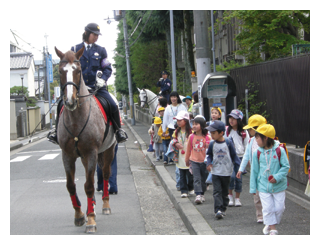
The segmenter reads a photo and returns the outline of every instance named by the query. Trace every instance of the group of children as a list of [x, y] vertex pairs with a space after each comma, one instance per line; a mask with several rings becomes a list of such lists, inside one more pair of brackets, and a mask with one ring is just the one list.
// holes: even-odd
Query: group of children
[[[278, 235], [275, 225], [279, 224], [285, 208], [285, 190], [287, 186], [287, 174], [290, 167], [285, 150], [279, 146], [279, 142], [275, 138], [275, 130], [273, 126], [267, 123], [266, 119], [260, 115], [254, 115], [249, 118], [248, 125], [242, 126], [243, 113], [235, 108], [227, 117], [227, 127], [221, 120], [221, 111], [219, 107], [212, 107], [211, 112], [211, 121], [207, 124], [204, 117], [199, 115], [190, 120], [190, 114], [186, 111], [179, 112], [175, 118], [177, 125], [171, 140], [168, 132], [166, 138], [162, 136], [161, 118], [155, 117], [154, 123], [148, 132], [154, 134], [153, 138], [158, 161], [160, 157], [161, 151], [160, 144], [165, 157], [172, 157], [180, 171], [180, 189], [182, 198], [192, 194], [196, 194], [195, 203], [202, 204], [205, 200], [204, 194], [207, 189], [206, 179], [209, 173], [213, 186], [214, 208], [214, 216], [218, 219], [225, 218], [227, 206], [241, 206], [240, 197], [242, 190], [242, 176], [248, 163], [251, 165], [250, 178], [250, 191], [253, 195], [258, 224], [264, 222], [263, 234]], [[236, 193], [233, 199], [233, 189]]]

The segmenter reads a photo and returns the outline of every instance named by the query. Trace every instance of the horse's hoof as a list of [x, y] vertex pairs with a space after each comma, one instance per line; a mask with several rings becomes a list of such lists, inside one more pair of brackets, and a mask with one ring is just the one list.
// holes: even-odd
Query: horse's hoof
[[95, 233], [97, 229], [96, 226], [97, 225], [87, 225], [86, 227], [86, 231], [85, 232], [90, 234]]
[[104, 208], [103, 207], [102, 212], [104, 215], [108, 215], [111, 214], [111, 209], [109, 208]]
[[75, 226], [81, 226], [85, 224], [86, 220], [85, 221], [85, 216], [84, 216], [80, 218], [75, 218], [74, 221]]

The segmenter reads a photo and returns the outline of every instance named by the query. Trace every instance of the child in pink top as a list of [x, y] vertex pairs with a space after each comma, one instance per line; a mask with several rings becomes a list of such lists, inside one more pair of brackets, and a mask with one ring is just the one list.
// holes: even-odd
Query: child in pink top
[[185, 159], [187, 166], [191, 165], [193, 174], [194, 184], [194, 190], [196, 195], [195, 204], [201, 204], [205, 201], [204, 194], [207, 188], [205, 181], [206, 179], [206, 165], [204, 162], [206, 155], [206, 149], [208, 148], [211, 138], [208, 134], [206, 127], [206, 121], [204, 117], [198, 114], [192, 121], [192, 128], [194, 133], [189, 136], [188, 141], [186, 154]]

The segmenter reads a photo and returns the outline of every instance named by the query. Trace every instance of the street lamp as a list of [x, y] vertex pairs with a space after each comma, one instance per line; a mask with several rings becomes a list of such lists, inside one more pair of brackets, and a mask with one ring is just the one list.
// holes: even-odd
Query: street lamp
[[24, 95], [23, 88], [23, 82], [24, 74], [20, 74], [22, 86], [22, 95]]
[[[132, 86], [131, 75], [131, 71], [129, 57], [128, 35], [127, 32], [127, 26], [125, 14], [125, 10], [113, 10], [114, 16], [114, 20], [119, 21], [123, 18], [123, 22], [124, 38], [125, 43], [126, 61], [127, 66], [128, 82], [129, 91], [130, 107], [131, 121], [131, 125], [135, 125], [134, 105], [133, 101]], [[111, 22], [110, 18], [108, 18], [107, 21], [108, 24], [112, 23]]]

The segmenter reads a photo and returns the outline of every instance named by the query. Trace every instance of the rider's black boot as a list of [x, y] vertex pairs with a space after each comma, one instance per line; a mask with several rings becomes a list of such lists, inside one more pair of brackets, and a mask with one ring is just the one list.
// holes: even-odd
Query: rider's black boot
[[55, 128], [49, 132], [47, 136], [48, 140], [49, 141], [55, 144], [59, 145], [57, 137], [57, 129], [59, 121], [59, 116], [62, 106], [62, 100], [60, 100], [59, 104], [58, 102], [57, 111], [57, 116], [55, 126]]
[[112, 113], [112, 118], [113, 116], [114, 122], [118, 125], [113, 125], [113, 127], [116, 133], [116, 139], [118, 143], [122, 143], [126, 141], [128, 138], [128, 137], [125, 131], [122, 129], [121, 128], [120, 117], [118, 109], [116, 112]]
[[54, 129], [49, 132], [47, 136], [49, 142], [50, 141], [52, 143], [59, 145], [58, 143], [57, 136], [57, 129], [59, 118], [58, 120], [59, 116], [57, 116], [56, 125]]

